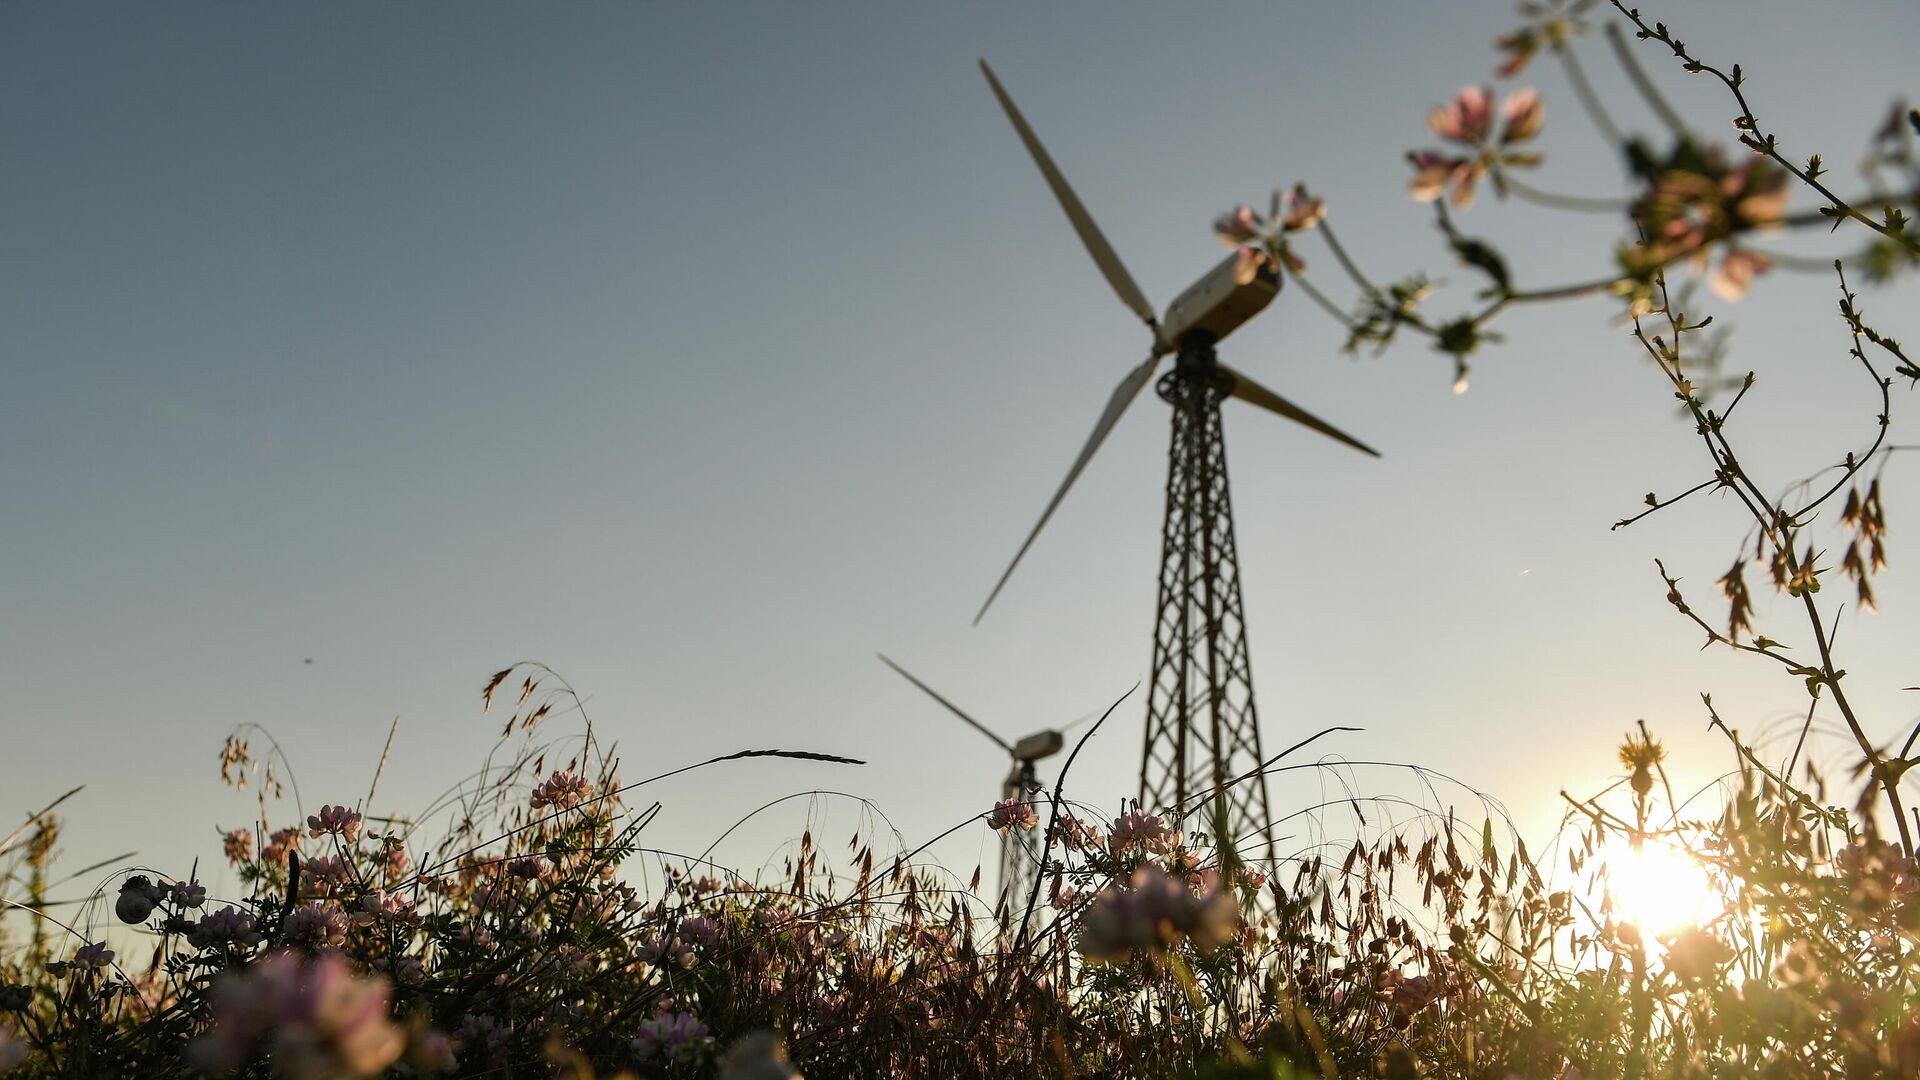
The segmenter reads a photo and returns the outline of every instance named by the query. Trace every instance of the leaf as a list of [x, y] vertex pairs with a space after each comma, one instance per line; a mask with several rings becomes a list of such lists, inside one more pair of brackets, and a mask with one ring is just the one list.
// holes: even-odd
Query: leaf
[[1494, 249], [1482, 241], [1469, 238], [1460, 238], [1453, 241], [1452, 248], [1461, 261], [1487, 274], [1503, 292], [1510, 287], [1510, 275], [1504, 260]]

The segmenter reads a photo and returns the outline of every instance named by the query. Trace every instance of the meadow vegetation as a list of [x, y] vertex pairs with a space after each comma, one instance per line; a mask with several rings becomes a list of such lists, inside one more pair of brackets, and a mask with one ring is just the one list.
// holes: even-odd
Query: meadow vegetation
[[[80, 905], [59, 906], [57, 868], [58, 804], [0, 840], [0, 900], [12, 910], [0, 959], [0, 1070], [23, 1076], [566, 1077], [1505, 1077], [1920, 1076], [1920, 820], [1904, 781], [1919, 736], [1856, 709], [1834, 637], [1836, 595], [1866, 608], [1888, 556], [1883, 481], [1894, 405], [1920, 371], [1852, 289], [1869, 281], [1893, 298], [1920, 254], [1906, 215], [1920, 197], [1920, 110], [1843, 110], [1868, 140], [1857, 179], [1834, 180], [1818, 155], [1791, 154], [1749, 105], [1743, 72], [1623, 5], [1523, 3], [1523, 24], [1500, 37], [1496, 79], [1514, 81], [1533, 63], [1562, 64], [1585, 122], [1627, 162], [1628, 191], [1606, 200], [1541, 191], [1525, 181], [1549, 128], [1538, 92], [1470, 87], [1431, 111], [1435, 147], [1409, 152], [1411, 197], [1429, 203], [1447, 250], [1485, 287], [1459, 315], [1428, 314], [1446, 295], [1418, 274], [1379, 284], [1341, 248], [1328, 202], [1299, 185], [1216, 223], [1248, 273], [1270, 264], [1346, 326], [1356, 350], [1425, 337], [1464, 378], [1504, 311], [1590, 295], [1615, 297], [1649, 377], [1649, 423], [1685, 423], [1698, 435], [1697, 486], [1647, 502], [1619, 528], [1716, 491], [1750, 521], [1712, 595], [1694, 595], [1663, 564], [1657, 585], [1708, 644], [1781, 669], [1807, 719], [1789, 756], [1761, 753], [1703, 696], [1701, 717], [1724, 736], [1727, 764], [1716, 803], [1675, 797], [1658, 734], [1635, 726], [1618, 746], [1621, 781], [1592, 796], [1568, 796], [1569, 825], [1548, 859], [1490, 812], [1365, 813], [1364, 794], [1344, 801], [1365, 825], [1340, 840], [1262, 860], [1263, 843], [1208, 836], [1207, 791], [1189, 805], [1097, 812], [1067, 795], [1072, 759], [1055, 787], [988, 808], [964, 827], [1033, 831], [1044, 865], [1031, 895], [999, 895], [875, 836], [800, 837], [779, 873], [755, 875], [647, 847], [653, 778], [626, 779], [562, 679], [539, 665], [515, 665], [486, 683], [482, 700], [505, 727], [474, 779], [403, 818], [374, 813], [412, 794], [339, 792], [324, 806], [287, 808], [283, 761], [263, 731], [240, 731], [220, 751], [223, 778], [258, 794], [256, 820], [221, 836], [240, 895], [212, 896], [192, 868], [126, 868]], [[1725, 304], [1789, 271], [1831, 280], [1834, 378], [1857, 388], [1862, 406], [1838, 459], [1769, 478], [1748, 464], [1769, 433], [1742, 431], [1735, 410], [1763, 382], [1738, 374], [1689, 306], [1703, 283]], [[1623, 232], [1607, 276], [1541, 289], [1515, 283], [1499, 250], [1462, 230], [1469, 204], [1483, 192], [1561, 212], [1614, 214]], [[1656, 928], [1616, 903], [1607, 881], [1652, 852], [1699, 873], [1713, 901], [1697, 920]], [[1721, 86], [1726, 112], [1692, 125], [1660, 97], [1660, 65]], [[1609, 105], [1593, 93], [1580, 56], [1607, 50], [1643, 97]], [[1794, 229], [1831, 230], [1843, 257], [1804, 263], [1763, 244]], [[1835, 718], [1853, 771], [1829, 778], [1813, 766], [1816, 716]], [[1668, 136], [1660, 143], [1625, 138], [1610, 107], [1652, 113]], [[685, 766], [717, 771], [746, 756], [858, 764], [803, 749], [766, 749]], [[1279, 755], [1264, 770], [1274, 785], [1318, 766]], [[1306, 274], [1307, 243], [1325, 243], [1331, 281]]]

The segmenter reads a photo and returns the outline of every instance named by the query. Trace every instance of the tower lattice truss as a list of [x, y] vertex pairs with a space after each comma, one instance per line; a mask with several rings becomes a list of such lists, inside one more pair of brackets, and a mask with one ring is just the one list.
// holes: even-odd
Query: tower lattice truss
[[[1021, 920], [1033, 884], [1040, 871], [1040, 852], [1037, 840], [1038, 829], [1030, 830], [1011, 828], [1001, 834], [999, 870], [1001, 898], [995, 909], [1002, 926], [1017, 925]], [[1027, 800], [1036, 799], [1038, 787], [1032, 767], [1029, 762], [1024, 768], [1018, 768], [1003, 787], [1003, 797]]]
[[[1151, 679], [1140, 784], [1142, 808], [1152, 811], [1169, 806], [1194, 807], [1200, 798], [1258, 767], [1263, 758], [1253, 690], [1220, 409], [1221, 400], [1231, 391], [1231, 377], [1213, 367], [1211, 351], [1183, 352], [1179, 366], [1158, 380], [1157, 393], [1171, 405], [1173, 415]], [[1258, 775], [1228, 788], [1187, 821], [1187, 827], [1218, 833], [1224, 809], [1226, 838], [1215, 835], [1216, 844], [1233, 843], [1244, 858], [1271, 858], [1271, 817], [1265, 777]]]

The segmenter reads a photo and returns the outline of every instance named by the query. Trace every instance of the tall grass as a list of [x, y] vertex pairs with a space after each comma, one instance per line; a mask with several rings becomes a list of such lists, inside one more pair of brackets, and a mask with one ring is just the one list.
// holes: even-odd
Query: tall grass
[[[1442, 149], [1414, 153], [1414, 184], [1464, 268], [1489, 280], [1483, 304], [1453, 320], [1423, 315], [1424, 278], [1377, 286], [1334, 240], [1324, 203], [1301, 190], [1221, 220], [1248, 265], [1270, 260], [1344, 321], [1356, 346], [1422, 335], [1465, 370], [1509, 307], [1610, 291], [1621, 297], [1643, 353], [1696, 432], [1710, 479], [1620, 522], [1623, 527], [1710, 490], [1745, 508], [1751, 522], [1707, 615], [1661, 564], [1666, 600], [1714, 646], [1781, 669], [1806, 711], [1787, 755], [1760, 751], [1703, 696], [1702, 717], [1724, 737], [1728, 759], [1713, 801], [1676, 797], [1657, 734], [1638, 726], [1618, 745], [1621, 781], [1593, 795], [1567, 795], [1568, 823], [1553, 848], [1534, 852], [1485, 798], [1415, 766], [1275, 759], [1264, 772], [1278, 784], [1330, 768], [1349, 786], [1386, 768], [1414, 778], [1417, 798], [1357, 790], [1274, 825], [1312, 837], [1267, 864], [1264, 839], [1207, 837], [1202, 804], [1096, 812], [1058, 787], [981, 813], [961, 827], [1040, 831], [1038, 885], [1028, 896], [998, 895], [866, 830], [832, 842], [806, 831], [772, 872], [752, 874], [649, 846], [650, 784], [751, 756], [858, 765], [803, 749], [752, 749], [629, 781], [559, 676], [537, 665], [513, 665], [485, 684], [482, 704], [506, 715], [499, 740], [469, 779], [405, 816], [374, 812], [412, 797], [381, 790], [386, 753], [365, 796], [305, 804], [264, 729], [238, 731], [220, 751], [223, 778], [258, 793], [256, 821], [223, 836], [240, 894], [212, 897], [190, 869], [128, 868], [76, 905], [59, 893], [97, 868], [60, 872], [58, 801], [0, 840], [0, 901], [14, 912], [0, 965], [0, 1069], [32, 1076], [278, 1076], [1029, 1077], [1651, 1077], [1920, 1075], [1920, 872], [1904, 782], [1920, 732], [1893, 739], [1851, 699], [1821, 588], [1845, 580], [1863, 606], [1887, 560], [1882, 481], [1897, 378], [1920, 382], [1920, 368], [1867, 318], [1846, 274], [1893, 280], [1920, 250], [1904, 219], [1920, 191], [1919, 114], [1895, 111], [1870, 148], [1866, 196], [1836, 195], [1818, 160], [1789, 159], [1747, 102], [1738, 65], [1722, 69], [1618, 3], [1627, 26], [1690, 73], [1720, 81], [1736, 106], [1740, 163], [1698, 138], [1661, 98], [1617, 28], [1611, 42], [1647, 107], [1673, 129], [1671, 146], [1622, 145], [1636, 185], [1619, 204], [1633, 233], [1611, 277], [1567, 287], [1520, 288], [1500, 253], [1458, 227], [1476, 185], [1567, 210], [1596, 208], [1522, 182], [1542, 120], [1536, 95], [1467, 93], [1434, 113]], [[1668, 274], [1708, 265], [1721, 296], [1738, 295], [1776, 263], [1750, 243], [1761, 228], [1838, 224], [1867, 245], [1835, 265], [1840, 339], [1875, 423], [1836, 464], [1799, 484], [1756, 477], [1733, 414], [1755, 377], [1729, 379]], [[1561, 61], [1599, 131], [1619, 134], [1572, 51], [1598, 5], [1527, 5], [1525, 25], [1501, 39], [1507, 76], [1541, 54]], [[1669, 929], [1651, 927], [1617, 880], [1656, 851], [1701, 876], [1701, 914]], [[1351, 310], [1307, 278], [1293, 246], [1317, 227], [1359, 295]], [[1852, 770], [1832, 781], [1813, 765], [1825, 709]], [[1747, 572], [1783, 595], [1788, 627], [1761, 627]], [[1813, 208], [1789, 213], [1790, 190], [1806, 192]]]

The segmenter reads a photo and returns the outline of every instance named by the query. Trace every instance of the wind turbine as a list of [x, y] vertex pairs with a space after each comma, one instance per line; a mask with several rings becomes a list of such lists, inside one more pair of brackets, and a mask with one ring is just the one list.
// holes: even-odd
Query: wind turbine
[[1240, 281], [1232, 255], [1200, 277], [1157, 315], [984, 59], [979, 64], [995, 96], [1093, 260], [1123, 304], [1146, 324], [1151, 336], [1149, 356], [1120, 380], [1070, 470], [974, 619], [976, 626], [1123, 412], [1171, 354], [1175, 362], [1157, 381], [1156, 393], [1171, 406], [1172, 418], [1150, 686], [1139, 789], [1143, 806], [1189, 808], [1189, 797], [1210, 791], [1220, 793], [1207, 818], [1222, 850], [1242, 839], [1262, 838], [1265, 856], [1272, 858], [1271, 815], [1264, 775], [1226, 788], [1227, 781], [1259, 768], [1263, 760], [1246, 635], [1220, 407], [1229, 396], [1271, 412], [1376, 457], [1379, 453], [1218, 360], [1215, 345], [1266, 307], [1279, 291], [1281, 280], [1265, 265], [1250, 280]]
[[[1001, 798], [1028, 800], [1040, 789], [1035, 762], [1059, 752], [1064, 744], [1064, 731], [1083, 722], [1085, 718], [1061, 729], [1045, 729], [1010, 743], [963, 711], [946, 698], [883, 654], [876, 654], [881, 661], [1010, 755], [1012, 766], [1002, 783]], [[1039, 855], [1033, 830], [1009, 829], [1002, 833], [999, 875], [1000, 886], [1007, 899], [1004, 911], [1011, 913], [1019, 908], [1038, 871]]]

